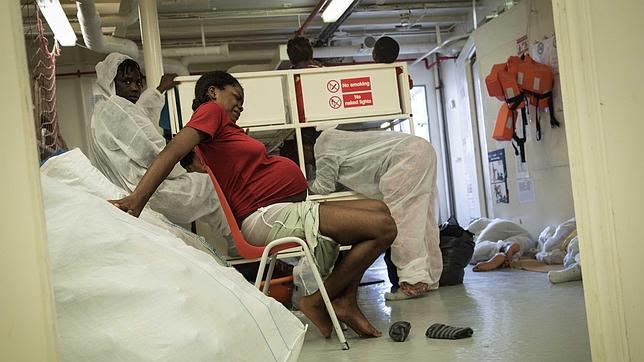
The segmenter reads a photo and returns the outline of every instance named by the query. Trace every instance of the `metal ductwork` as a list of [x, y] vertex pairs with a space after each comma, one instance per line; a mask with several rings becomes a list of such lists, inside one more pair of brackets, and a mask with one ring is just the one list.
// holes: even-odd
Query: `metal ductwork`
[[[234, 51], [228, 53], [228, 55], [208, 55], [186, 56], [180, 60], [185, 65], [207, 63], [252, 61], [254, 60], [267, 61], [276, 59], [276, 51], [269, 49], [260, 49], [258, 50]], [[320, 59], [344, 57], [357, 57], [361, 56], [370, 57], [372, 49], [358, 46], [344, 46], [340, 47], [328, 47], [314, 48], [313, 58]], [[421, 43], [422, 44], [400, 44], [400, 54], [422, 54], [429, 51], [433, 45]], [[277, 51], [280, 61], [288, 61], [286, 54], [285, 45], [283, 43]]]
[[424, 59], [433, 54], [441, 50], [447, 46], [461, 40], [466, 39], [471, 35], [468, 33], [466, 34], [460, 35], [452, 37], [444, 41], [423, 55], [415, 60], [411, 65], [414, 65], [420, 62]]
[[[129, 56], [140, 62], [143, 57], [136, 43], [128, 39], [126, 39], [103, 35], [101, 25], [101, 18], [97, 11], [93, 0], [80, 0], [76, 2], [78, 11], [77, 15], [85, 43], [88, 49], [101, 53], [105, 53], [118, 52]], [[228, 54], [228, 48], [226, 44], [220, 46], [177, 48], [163, 49], [161, 54], [169, 56], [181, 56], [213, 54]], [[170, 73], [176, 73], [180, 75], [188, 75], [189, 73], [187, 66], [179, 60], [164, 58], [163, 63], [164, 71]], [[121, 19], [131, 21], [131, 14]]]
[[162, 49], [162, 53], [164, 56], [175, 57], [200, 56], [216, 55], [219, 56], [229, 56], [229, 51], [228, 44], [221, 44], [223, 45], [200, 47], [193, 47], [171, 48], [166, 48]]
[[126, 39], [105, 36], [102, 33], [100, 16], [97, 11], [93, 0], [82, 0], [76, 2], [78, 10], [77, 16], [81, 27], [81, 30], [86, 46], [91, 50], [102, 53], [119, 52], [134, 58], [139, 58], [139, 50], [137, 45], [133, 41]]
[[[334, 58], [339, 57], [347, 57], [366, 56], [371, 57], [372, 52], [371, 48], [356, 46], [342, 46], [340, 47], [326, 47], [314, 48], [314, 59]], [[399, 54], [421, 54], [427, 52], [431, 49], [432, 44], [401, 44]]]
[[275, 55], [275, 50], [269, 49], [262, 50], [261, 48], [256, 50], [250, 50], [235, 52], [231, 52], [226, 55], [192, 55], [181, 58], [181, 62], [187, 65], [193, 64], [204, 63], [231, 62], [261, 60], [271, 60]]

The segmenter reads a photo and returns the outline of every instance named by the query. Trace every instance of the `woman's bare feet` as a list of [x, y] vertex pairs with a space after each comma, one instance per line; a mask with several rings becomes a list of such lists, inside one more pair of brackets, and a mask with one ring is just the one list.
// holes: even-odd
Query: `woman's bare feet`
[[505, 253], [498, 253], [486, 262], [480, 262], [474, 266], [472, 270], [475, 272], [479, 272], [490, 271], [496, 269], [500, 267], [505, 263], [506, 257]]
[[302, 297], [297, 305], [304, 314], [320, 331], [325, 338], [329, 338], [331, 336], [333, 325], [326, 309], [324, 302], [318, 292], [311, 295]]
[[345, 323], [361, 337], [366, 338], [380, 337], [383, 334], [373, 326], [366, 318], [359, 308], [356, 302], [349, 297], [341, 297], [333, 300], [333, 307], [337, 316], [340, 321]]

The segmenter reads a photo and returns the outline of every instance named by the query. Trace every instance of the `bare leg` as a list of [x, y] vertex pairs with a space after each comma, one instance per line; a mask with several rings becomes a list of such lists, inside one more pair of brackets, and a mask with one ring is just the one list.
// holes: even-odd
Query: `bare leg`
[[357, 209], [375, 211], [385, 213], [390, 216], [390, 211], [385, 203], [379, 200], [371, 199], [359, 199], [361, 200], [337, 201], [326, 202], [326, 204], [336, 207], [344, 207], [353, 209]]
[[484, 262], [480, 262], [474, 266], [473, 271], [477, 272], [490, 271], [498, 268], [503, 265], [506, 259], [506, 255], [503, 253], [498, 253], [490, 259]]
[[502, 249], [503, 252], [506, 256], [504, 263], [505, 268], [506, 267], [510, 267], [513, 260], [513, 255], [520, 251], [520, 245], [514, 242], [510, 242], [509, 244], [505, 245]]
[[[324, 235], [332, 238], [342, 245], [353, 245], [352, 249], [348, 252], [343, 260], [326, 279], [325, 286], [330, 298], [334, 303], [339, 319], [345, 322], [361, 336], [372, 337], [377, 337], [382, 334], [371, 325], [359, 309], [356, 298], [358, 285], [365, 271], [381, 253], [389, 247], [395, 238], [396, 234], [396, 228], [393, 220], [387, 212], [383, 212], [386, 208], [385, 204], [374, 200], [361, 200], [356, 202], [349, 201], [341, 202], [329, 202], [320, 204], [320, 232]], [[321, 296], [319, 291], [309, 296], [303, 297], [300, 302], [300, 307], [302, 311], [320, 330], [323, 335], [328, 337], [331, 333], [332, 327], [324, 306]]]

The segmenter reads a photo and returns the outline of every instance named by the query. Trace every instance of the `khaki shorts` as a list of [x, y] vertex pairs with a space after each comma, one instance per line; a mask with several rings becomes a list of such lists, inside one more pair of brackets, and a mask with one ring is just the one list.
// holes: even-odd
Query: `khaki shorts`
[[305, 201], [287, 205], [281, 210], [275, 219], [268, 236], [268, 240], [275, 240], [279, 238], [291, 236], [302, 238], [308, 243], [319, 271], [322, 277], [326, 277], [331, 271], [339, 253], [339, 244], [329, 237], [322, 235], [319, 231], [319, 203], [314, 201]]

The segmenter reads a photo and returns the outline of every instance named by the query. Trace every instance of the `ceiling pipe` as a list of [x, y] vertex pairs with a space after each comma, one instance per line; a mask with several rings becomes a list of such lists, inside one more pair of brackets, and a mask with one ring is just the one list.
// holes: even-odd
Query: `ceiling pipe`
[[[143, 57], [136, 43], [128, 39], [117, 38], [103, 35], [101, 27], [101, 20], [92, 0], [81, 0], [76, 2], [78, 11], [77, 15], [85, 44], [87, 48], [96, 52], [105, 53], [118, 52], [129, 56], [136, 60], [140, 63]], [[174, 59], [163, 59], [165, 71], [169, 73], [176, 73], [182, 75], [189, 75], [188, 67]]]
[[195, 55], [182, 57], [181, 62], [186, 65], [202, 63], [234, 62], [260, 60], [268, 60], [273, 59], [276, 50], [270, 49], [257, 49], [255, 50], [250, 50], [235, 52], [231, 52], [227, 55]]
[[445, 47], [446, 46], [455, 42], [463, 39], [467, 39], [470, 35], [469, 33], [465, 34], [452, 37], [444, 41], [420, 57], [415, 60], [410, 66], [412, 66], [422, 61], [429, 56], [439, 51]]
[[202, 55], [218, 55], [225, 56], [229, 55], [229, 49], [228, 44], [221, 44], [223, 45], [200, 47], [188, 47], [170, 48], [166, 48], [162, 49], [163, 56], [172, 57], [199, 56]]
[[[314, 52], [313, 55], [315, 59], [319, 59], [340, 57], [371, 56], [372, 52], [371, 48], [356, 46], [342, 46], [338, 47], [326, 47], [314, 48]], [[399, 54], [421, 54], [430, 50], [431, 45], [427, 44], [401, 44]]]
[[326, 0], [319, 0], [317, 4], [300, 27], [295, 33], [296, 36], [302, 36], [304, 33], [306, 29], [315, 17], [319, 12], [323, 5], [325, 4]]
[[[316, 7], [310, 6], [295, 7], [287, 8], [279, 8], [257, 9], [253, 8], [240, 10], [240, 9], [225, 10], [223, 9], [215, 11], [210, 10], [175, 13], [165, 13], [159, 14], [159, 21], [170, 20], [184, 20], [189, 19], [208, 20], [231, 19], [263, 18], [274, 17], [294, 17], [309, 16]], [[399, 12], [411, 10], [419, 10], [417, 11], [436, 9], [471, 9], [471, 1], [450, 1], [415, 3], [408, 3], [386, 4], [379, 5], [375, 4], [359, 6], [354, 9], [354, 13], [362, 13]]]
[[[258, 61], [274, 60], [277, 51], [270, 49], [260, 49], [258, 50], [232, 51], [227, 56], [219, 55], [211, 55], [187, 56], [182, 58], [181, 62], [187, 65], [205, 63], [234, 62], [260, 60]], [[317, 59], [321, 59], [343, 57], [348, 57], [371, 56], [371, 49], [358, 46], [344, 46], [342, 47], [328, 47], [314, 48], [313, 58]], [[418, 44], [400, 44], [400, 54], [421, 54], [427, 52], [432, 45], [422, 43]], [[285, 48], [285, 45], [280, 46]]]
[[95, 5], [93, 0], [81, 0], [76, 2], [78, 10], [77, 16], [81, 26], [81, 30], [86, 46], [90, 49], [102, 53], [119, 52], [134, 58], [139, 57], [139, 50], [137, 44], [130, 40], [105, 36], [102, 33], [100, 16], [96, 10]]
[[[138, 5], [138, 0], [121, 0], [119, 8], [119, 15], [113, 17], [116, 23], [116, 27], [111, 35], [121, 37], [125, 37], [127, 33], [127, 28], [131, 25], [137, 22], [139, 18]], [[105, 17], [102, 17], [102, 21], [105, 22], [106, 21]]]
[[316, 47], [320, 47], [326, 45], [329, 41], [333, 35], [338, 29], [349, 17], [354, 10], [360, 2], [360, 0], [354, 0], [353, 2], [342, 15], [338, 20], [324, 27], [318, 36], [313, 46]]
[[181, 76], [186, 75], [190, 75], [187, 65], [181, 62], [180, 60], [167, 58], [163, 58], [163, 69], [165, 73], [174, 73]]

